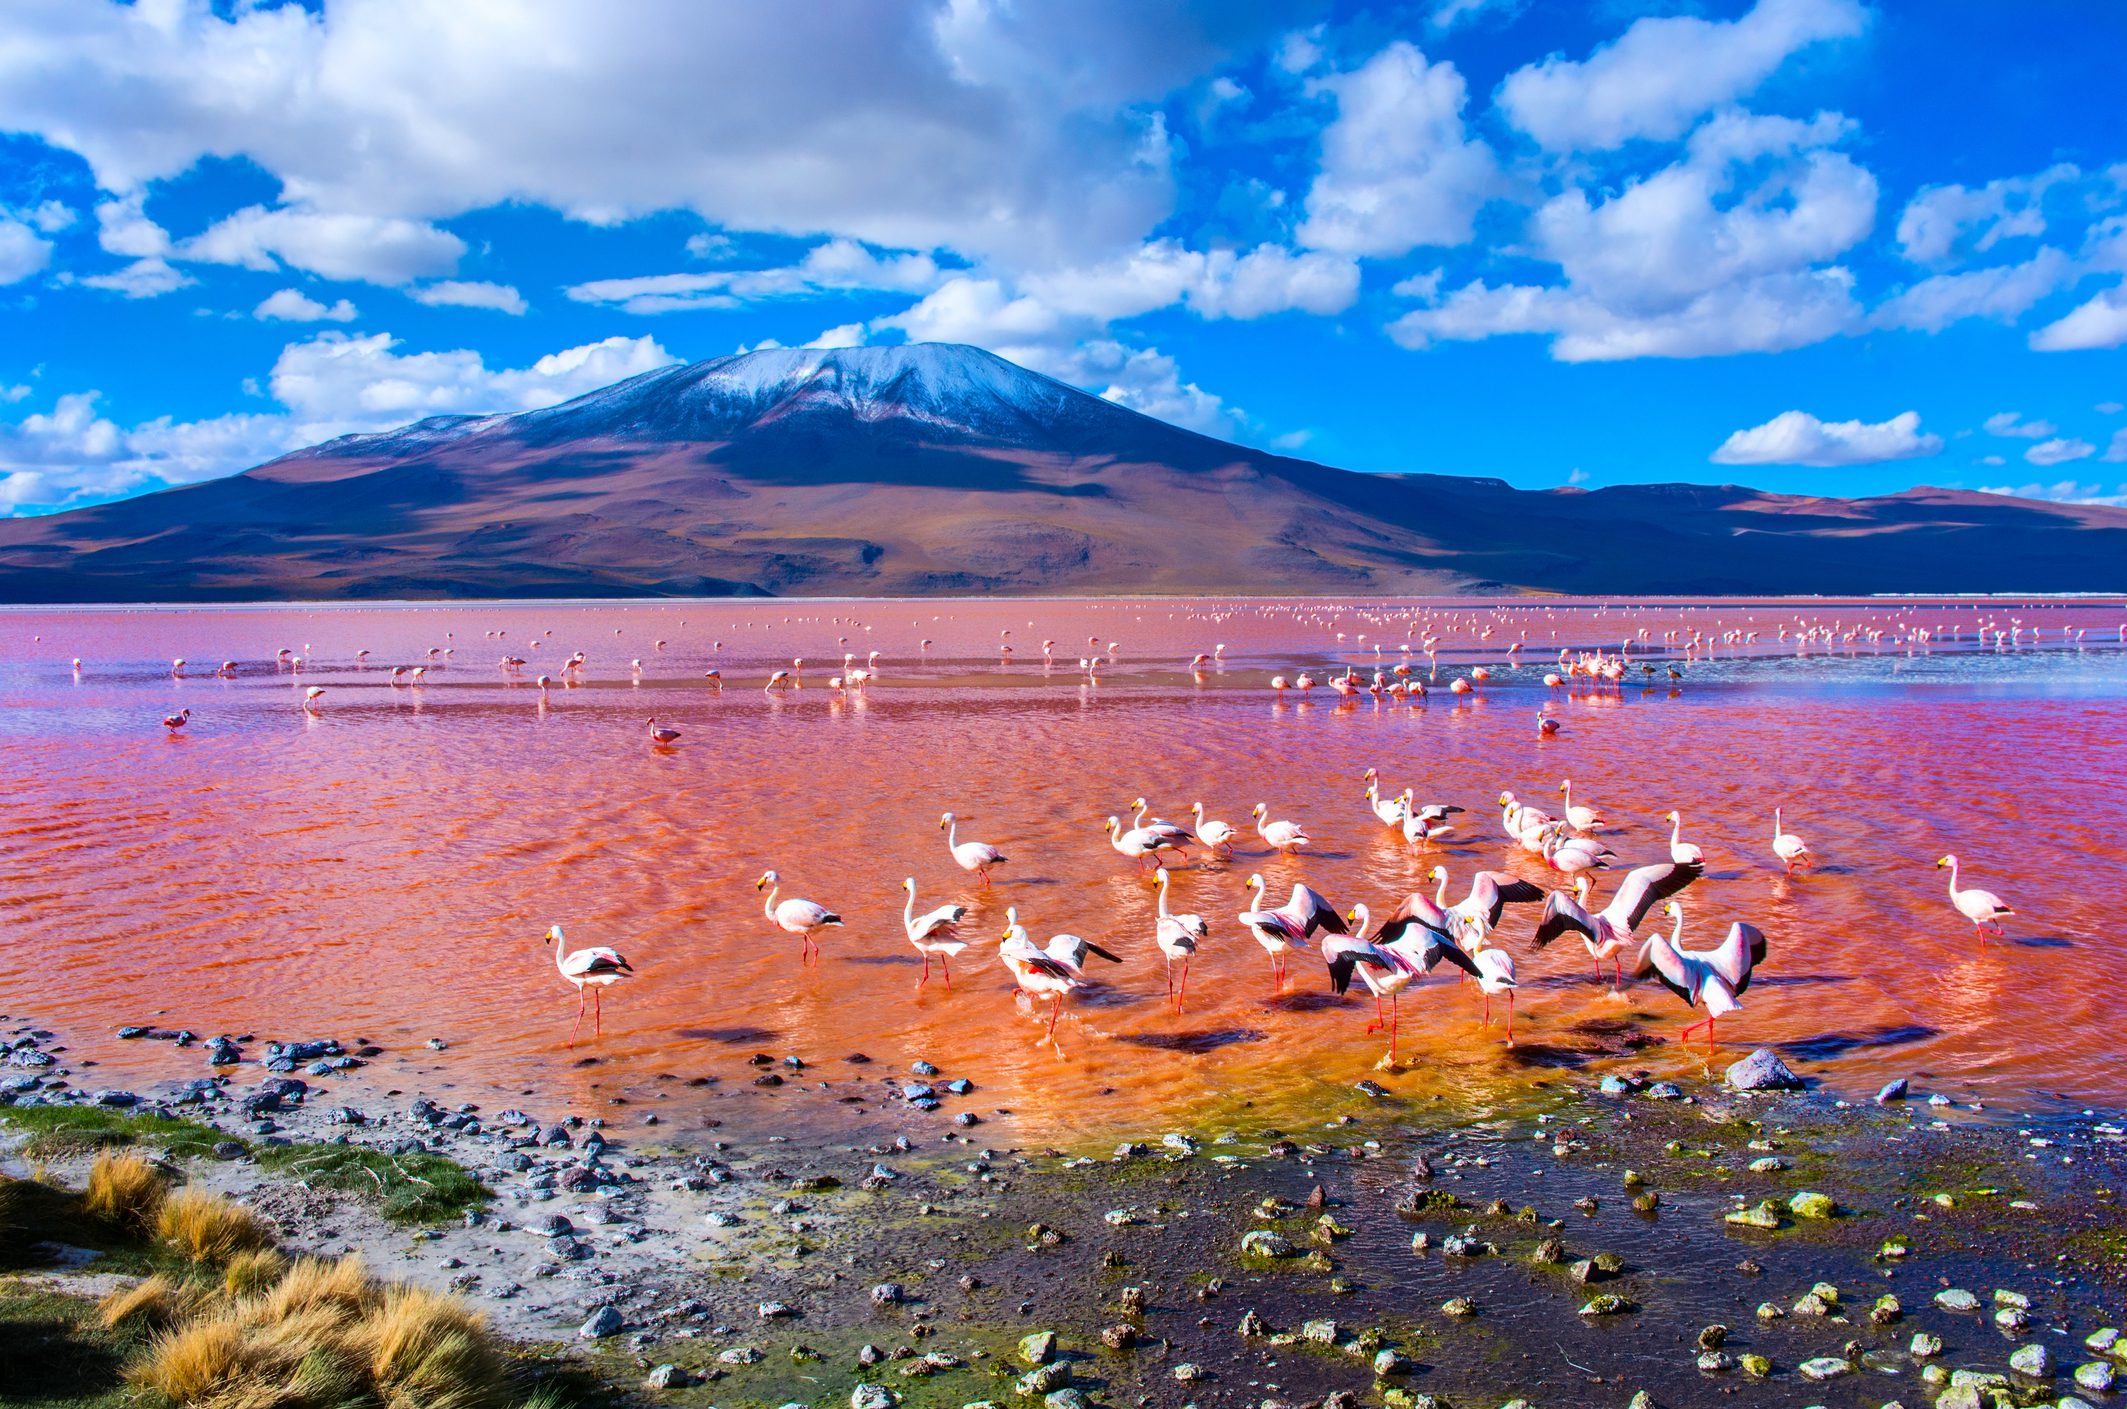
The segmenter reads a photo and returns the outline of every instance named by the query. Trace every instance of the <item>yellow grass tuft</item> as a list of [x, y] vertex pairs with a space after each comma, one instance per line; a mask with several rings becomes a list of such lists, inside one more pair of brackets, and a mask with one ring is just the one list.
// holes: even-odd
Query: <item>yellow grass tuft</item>
[[92, 1163], [83, 1205], [87, 1212], [105, 1222], [145, 1232], [154, 1226], [168, 1191], [161, 1173], [149, 1161], [134, 1153], [111, 1154], [99, 1154]]
[[272, 1244], [265, 1225], [248, 1210], [226, 1198], [196, 1190], [178, 1190], [164, 1199], [156, 1225], [158, 1237], [195, 1263], [223, 1264], [238, 1253], [263, 1249]]
[[282, 1280], [289, 1264], [276, 1250], [268, 1248], [240, 1252], [229, 1258], [224, 1268], [224, 1288], [229, 1295], [240, 1298], [257, 1295], [270, 1289]]
[[458, 1299], [407, 1286], [395, 1286], [362, 1327], [361, 1339], [369, 1351], [368, 1374], [380, 1397], [391, 1409], [492, 1409], [505, 1401], [506, 1371], [480, 1317]]
[[511, 1369], [505, 1349], [489, 1335], [482, 1318], [456, 1297], [369, 1280], [356, 1258], [332, 1261], [308, 1257], [286, 1264], [273, 1255], [242, 1250], [226, 1257], [221, 1287], [205, 1281], [179, 1283], [158, 1277], [104, 1303], [108, 1325], [141, 1318], [165, 1329], [128, 1366], [130, 1380], [155, 1398], [184, 1409], [507, 1409]]
[[176, 1280], [157, 1274], [130, 1287], [112, 1291], [99, 1302], [99, 1312], [105, 1327], [116, 1328], [136, 1322], [155, 1329], [168, 1329], [191, 1319], [202, 1310], [207, 1301], [206, 1291], [195, 1284]]

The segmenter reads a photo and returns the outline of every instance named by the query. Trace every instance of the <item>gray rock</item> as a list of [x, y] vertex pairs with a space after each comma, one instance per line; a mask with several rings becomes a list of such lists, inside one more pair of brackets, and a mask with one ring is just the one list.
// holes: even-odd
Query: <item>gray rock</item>
[[1950, 1288], [1938, 1292], [1934, 1298], [1936, 1305], [1945, 1310], [1956, 1312], [1969, 1312], [1976, 1311], [1979, 1305], [1978, 1298], [1968, 1290], [1956, 1288]]
[[2011, 1370], [2019, 1374], [2035, 1378], [2049, 1377], [2051, 1370], [2050, 1356], [2045, 1346], [2036, 1343], [2024, 1345], [2011, 1355], [2009, 1362]]
[[687, 1387], [692, 1381], [692, 1376], [685, 1370], [673, 1363], [663, 1363], [652, 1369], [643, 1381], [644, 1389], [661, 1390]]
[[1298, 1250], [1287, 1238], [1273, 1231], [1260, 1229], [1251, 1231], [1243, 1236], [1240, 1243], [1240, 1250], [1244, 1256], [1267, 1258], [1289, 1258], [1297, 1255]]
[[1015, 1392], [1024, 1397], [1044, 1396], [1069, 1384], [1072, 1376], [1069, 1364], [1062, 1362], [1051, 1362], [1037, 1366], [1022, 1376], [1014, 1384]]
[[621, 1332], [625, 1326], [625, 1321], [616, 1308], [609, 1304], [598, 1307], [579, 1329], [579, 1336], [587, 1341], [608, 1338]]
[[898, 1283], [887, 1282], [875, 1285], [870, 1292], [870, 1299], [875, 1306], [884, 1307], [895, 1305], [905, 1300], [905, 1291]]
[[1879, 1104], [1889, 1104], [1905, 1100], [1909, 1092], [1909, 1084], [1905, 1078], [1899, 1078], [1887, 1083], [1879, 1090], [1874, 1099]]
[[1797, 1368], [1802, 1377], [1813, 1382], [1824, 1382], [1852, 1373], [1853, 1367], [1849, 1361], [1837, 1357], [1823, 1356], [1805, 1361]]
[[899, 1401], [899, 1396], [887, 1386], [860, 1382], [853, 1390], [850, 1397], [851, 1409], [893, 1409]]
[[1727, 1069], [1725, 1081], [1733, 1089], [1741, 1091], [1779, 1090], [1797, 1090], [1803, 1088], [1804, 1082], [1769, 1048], [1759, 1048]]
[[2116, 1380], [2116, 1372], [2111, 1364], [2103, 1362], [2091, 1362], [2080, 1366], [2074, 1371], [2074, 1381], [2078, 1387], [2088, 1390], [2103, 1392], [2112, 1390]]
[[1023, 1336], [1018, 1345], [1018, 1354], [1023, 1363], [1032, 1366], [1044, 1365], [1056, 1359], [1057, 1337], [1053, 1331], [1043, 1330]]

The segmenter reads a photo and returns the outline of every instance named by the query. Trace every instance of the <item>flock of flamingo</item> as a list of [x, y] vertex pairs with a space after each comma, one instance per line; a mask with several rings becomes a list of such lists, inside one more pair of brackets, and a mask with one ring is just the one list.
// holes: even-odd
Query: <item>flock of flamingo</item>
[[[1537, 953], [1567, 935], [1578, 935], [1598, 975], [1623, 990], [1628, 952], [1634, 979], [1656, 979], [1702, 1017], [1682, 1030], [1680, 1040], [1703, 1028], [1712, 1053], [1716, 1020], [1736, 1011], [1767, 948], [1762, 931], [1740, 919], [1709, 950], [1686, 949], [1679, 894], [1705, 873], [1701, 849], [1683, 840], [1683, 816], [1671, 810], [1667, 860], [1631, 867], [1609, 901], [1596, 909], [1596, 873], [1613, 868], [1605, 819], [1562, 780], [1555, 814], [1503, 790], [1497, 800], [1503, 838], [1567, 881], [1567, 889], [1548, 889], [1501, 871], [1476, 871], [1462, 901], [1448, 902], [1449, 873], [1437, 864], [1425, 876], [1435, 889], [1407, 894], [1377, 920], [1364, 902], [1341, 908], [1304, 883], [1273, 907], [1261, 874], [1249, 875], [1235, 922], [1262, 947], [1276, 991], [1284, 990], [1293, 951], [1317, 949], [1331, 990], [1341, 997], [1356, 979], [1376, 1002], [1368, 1032], [1387, 1031], [1386, 1065], [1396, 1063], [1401, 996], [1419, 980], [1446, 967], [1482, 994], [1487, 1028], [1495, 997], [1506, 1002], [1506, 1042], [1513, 1042], [1516, 958], [1496, 941], [1509, 906], [1542, 905], [1528, 945]], [[1151, 816], [1145, 798], [1103, 824], [1112, 851], [1153, 872], [1158, 904], [1152, 944], [1163, 962], [1169, 1002], [1178, 1015], [1185, 1004], [1191, 962], [1213, 935], [1205, 917], [1170, 910], [1168, 858], [1197, 849], [1225, 860], [1248, 833], [1192, 804], [1188, 826]], [[1094, 982], [1086, 967], [1092, 957], [1121, 963], [1113, 950], [1066, 932], [1037, 945], [1012, 907], [996, 949], [1018, 992], [1049, 1011], [1042, 1041], [1053, 1044], [1066, 997]], [[1406, 624], [1395, 664], [1382, 664], [1383, 641], [1370, 643], [1376, 666], [1367, 674], [1348, 664], [1318, 680], [1309, 672], [1270, 677], [1269, 689], [1420, 703], [1440, 676], [1440, 632]], [[1655, 640], [1644, 626], [1613, 650], [1561, 650], [1541, 679], [1546, 690], [1619, 690], [1633, 674], [1683, 681], [1678, 663], [1634, 661], [1632, 651]], [[1458, 830], [1462, 806], [1419, 800], [1414, 787], [1391, 792], [1369, 768], [1363, 793], [1372, 819], [1416, 846], [1433, 846]], [[936, 962], [950, 990], [950, 961], [967, 950], [967, 906], [948, 903], [917, 914], [916, 880], [904, 879], [904, 935], [924, 962], [920, 991]], [[1890, 628], [1834, 620], [1793, 624], [1796, 649], [1889, 645], [1909, 651], [1964, 636], [1965, 627], [1896, 622]], [[601, 990], [637, 971], [611, 947], [567, 949], [559, 925], [546, 932], [560, 975], [580, 993], [572, 1047], [590, 995], [595, 1034], [602, 1031]], [[844, 923], [834, 909], [783, 893], [776, 870], [760, 876], [766, 922], [799, 939], [804, 962], [818, 959], [818, 933]], [[2014, 911], [1991, 891], [1961, 887], [1959, 858], [1948, 854], [1949, 899], [1985, 942]], [[1748, 628], [1664, 632], [1659, 642], [1686, 662], [1756, 645], [1764, 632]], [[951, 860], [986, 888], [1007, 855], [991, 843], [962, 839], [954, 812], [939, 819]], [[1303, 856], [1313, 842], [1304, 826], [1258, 802], [1247, 829], [1269, 852]], [[879, 676], [881, 651], [848, 651], [826, 685], [835, 693], [864, 692]], [[1789, 875], [1815, 866], [1814, 854], [1774, 808], [1769, 852]], [[1988, 619], [1978, 624], [1977, 642], [2003, 649], [2043, 639], [2042, 628]], [[1076, 666], [1091, 680], [1119, 660], [1120, 644], [1090, 635]], [[430, 647], [425, 665], [391, 667], [389, 685], [419, 687], [430, 670], [445, 668], [456, 647]], [[579, 683], [589, 657], [579, 649], [536, 681], [539, 691]], [[804, 659], [771, 671], [762, 687], [770, 695], [804, 687]], [[1480, 664], [1452, 677], [1445, 688], [1458, 697], [1485, 689], [1494, 673]], [[682, 734], [652, 716], [646, 725], [652, 746], [669, 750]], [[1457, 612], [1445, 624], [1490, 640], [1495, 625]], [[1223, 644], [1188, 660], [1191, 673], [1225, 668]], [[274, 663], [301, 684], [306, 655], [284, 647]], [[1670, 928], [1641, 939], [1637, 933], [1659, 904]], [[1367, 649], [1368, 633], [1334, 632], [1340, 650]], [[300, 707], [316, 716], [327, 690], [303, 687]], [[514, 679], [530, 660], [506, 651], [498, 666]], [[193, 713], [186, 707], [162, 720], [172, 734], [188, 727]], [[1561, 727], [1547, 706], [1538, 713], [1539, 732], [1549, 738]], [[1526, 631], [1506, 648], [1510, 671], [1528, 642]], [[1053, 668], [1056, 641], [1041, 641], [1043, 663]], [[721, 694], [723, 671], [712, 667], [703, 679]], [[1008, 663], [1014, 653], [1008, 629], [998, 650]], [[240, 667], [227, 660], [213, 673], [230, 678]], [[1782, 623], [1776, 640], [1789, 643], [1791, 627]], [[1422, 676], [1413, 654], [1430, 662]]]
[[[1571, 779], [1558, 785], [1565, 802], [1556, 816], [1503, 790], [1497, 801], [1504, 839], [1570, 880], [1570, 890], [1551, 890], [1502, 871], [1478, 870], [1463, 900], [1449, 902], [1450, 873], [1437, 864], [1426, 873], [1434, 892], [1412, 891], [1377, 921], [1364, 902], [1340, 909], [1307, 884], [1295, 884], [1284, 903], [1272, 907], [1262, 875], [1250, 874], [1236, 922], [1262, 947], [1271, 967], [1273, 992], [1283, 992], [1293, 951], [1318, 949], [1331, 991], [1342, 997], [1356, 978], [1376, 1002], [1367, 1033], [1387, 1032], [1384, 1067], [1396, 1066], [1401, 996], [1418, 981], [1446, 965], [1482, 994], [1487, 1029], [1495, 996], [1506, 1003], [1506, 1043], [1512, 1045], [1517, 963], [1495, 940], [1510, 905], [1543, 906], [1529, 942], [1537, 953], [1570, 934], [1579, 937], [1601, 983], [1607, 965], [1616, 993], [1625, 983], [1624, 955], [1634, 951], [1633, 977], [1654, 979], [1703, 1016], [1680, 1031], [1681, 1042], [1703, 1027], [1710, 1058], [1718, 1019], [1736, 1011], [1768, 949], [1763, 932], [1739, 919], [1710, 950], [1684, 947], [1684, 910], [1674, 898], [1705, 873], [1702, 850], [1682, 840], [1682, 814], [1670, 811], [1669, 860], [1631, 867], [1607, 905], [1594, 909], [1594, 872], [1610, 869], [1615, 854], [1600, 839], [1606, 823], [1597, 809], [1573, 803]], [[1170, 910], [1168, 855], [1183, 858], [1192, 847], [1228, 857], [1240, 832], [1193, 803], [1190, 827], [1156, 818], [1142, 796], [1130, 804], [1130, 821], [1110, 815], [1104, 825], [1111, 849], [1150, 875], [1158, 897], [1152, 944], [1164, 966], [1168, 1001], [1178, 1016], [1184, 1008], [1191, 962], [1213, 935], [1204, 916]], [[1009, 907], [996, 953], [1020, 994], [1049, 1007], [1043, 1041], [1054, 1044], [1065, 998], [1090, 984], [1089, 958], [1124, 962], [1113, 950], [1069, 932], [1035, 943], [1015, 907]], [[928, 984], [934, 959], [951, 990], [951, 960], [970, 948], [962, 933], [969, 907], [950, 902], [919, 914], [915, 878], [904, 880], [903, 932], [924, 963], [918, 991]], [[1435, 842], [1455, 831], [1459, 805], [1416, 802], [1415, 788], [1386, 796], [1375, 770], [1366, 771], [1364, 796], [1373, 819], [1420, 843]], [[766, 922], [800, 940], [803, 962], [817, 962], [820, 931], [844, 925], [838, 912], [813, 900], [783, 895], [780, 875], [771, 869], [758, 878]], [[561, 976], [580, 991], [571, 1047], [580, 1034], [585, 988], [596, 992], [635, 971], [610, 947], [566, 951], [558, 925], [548, 932]], [[1959, 858], [1949, 854], [1937, 864], [1950, 870], [1949, 896], [1958, 913], [1975, 924], [1982, 945], [2013, 911], [1993, 892], [1959, 886]], [[994, 844], [959, 838], [956, 814], [946, 811], [939, 820], [951, 861], [989, 887], [991, 870], [1010, 859]], [[1258, 803], [1252, 810], [1254, 834], [1273, 852], [1301, 855], [1313, 842], [1303, 826]], [[1769, 850], [1788, 875], [1814, 867], [1815, 855], [1776, 807]], [[1671, 926], [1640, 941], [1635, 934], [1658, 903]]]

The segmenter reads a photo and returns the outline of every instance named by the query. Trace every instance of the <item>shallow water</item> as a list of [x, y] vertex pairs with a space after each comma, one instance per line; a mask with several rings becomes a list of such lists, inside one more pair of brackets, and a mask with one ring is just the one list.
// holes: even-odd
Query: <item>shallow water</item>
[[[1607, 815], [1618, 868], [1665, 857], [1669, 808], [1708, 855], [1709, 876], [1684, 894], [1686, 945], [1710, 946], [1735, 918], [1764, 929], [1771, 951], [1739, 1014], [1719, 1024], [1726, 1053], [1767, 1042], [1839, 1090], [1865, 1094], [1892, 1076], [2010, 1109], [2123, 1102], [2111, 918], [2127, 874], [2127, 666], [2119, 603], [1847, 603], [1722, 604], [810, 602], [0, 611], [0, 921], [15, 959], [0, 970], [0, 1011], [62, 1030], [102, 1085], [168, 1075], [167, 1052], [110, 1036], [123, 1023], [382, 1043], [386, 1079], [473, 1098], [535, 1090], [591, 1101], [674, 1075], [743, 1082], [749, 1054], [799, 1052], [817, 1066], [859, 1049], [893, 1072], [920, 1057], [967, 1076], [1035, 1132], [1139, 1127], [1189, 1103], [1288, 1097], [1363, 1079], [1484, 1096], [1689, 1022], [1681, 1003], [1652, 983], [1614, 997], [1575, 942], [1531, 953], [1534, 908], [1510, 914], [1498, 938], [1519, 961], [1518, 1045], [1479, 1025], [1480, 1001], [1447, 978], [1404, 996], [1404, 1073], [1377, 1073], [1370, 1001], [1329, 996], [1320, 962], [1302, 955], [1278, 997], [1261, 950], [1235, 921], [1250, 873], [1384, 911], [1441, 863], [1461, 890], [1480, 867], [1563, 883], [1500, 839], [1499, 790], [1554, 803], [1561, 778]], [[1108, 847], [1102, 821], [1141, 793], [1178, 821], [1194, 800], [1243, 829], [1254, 802], [1305, 824], [1316, 846], [1290, 859], [1246, 839], [1237, 856], [1176, 871], [1172, 903], [1211, 922], [1180, 1017], [1166, 1008], [1150, 878]], [[1071, 930], [1124, 956], [1067, 1004], [1059, 1056], [994, 957], [1008, 904], [1039, 938]], [[1395, 663], [1421, 621], [1442, 637], [1435, 694], [1422, 705], [1269, 690], [1271, 674]], [[566, 1048], [576, 1003], [540, 938], [557, 921], [572, 944], [618, 946], [640, 974], [607, 994], [604, 1035]], [[1469, 808], [1445, 850], [1414, 852], [1370, 817], [1359, 776], [1371, 765], [1391, 786]], [[928, 985], [900, 927], [901, 878], [916, 878], [920, 906], [969, 905], [953, 992]], [[841, 912], [816, 969], [764, 919], [754, 880], [771, 865], [794, 893]], [[1539, 679], [1560, 647], [1614, 646], [1646, 629], [1623, 692], [1548, 691]], [[1944, 895], [1943, 852], [2018, 909], [2006, 942], [1982, 950]], [[944, 809], [1011, 856], [989, 892], [953, 865], [936, 824]], [[1815, 873], [1787, 878], [1768, 849], [1774, 804], [1821, 858]], [[861, 697], [827, 688], [845, 653], [877, 650], [879, 678]], [[1667, 1041], [1630, 1059], [1659, 1073], [1705, 1069]], [[1884, 633], [1797, 647], [1803, 620]], [[1693, 632], [1758, 631], [1756, 643], [1685, 654]], [[1094, 683], [1076, 666], [1090, 637], [1118, 650]], [[762, 680], [803, 656], [803, 688], [768, 696]], [[1467, 697], [1444, 687], [1477, 663], [1495, 678]], [[650, 747], [645, 717], [682, 729], [676, 748]], [[446, 648], [418, 687], [388, 678]], [[1548, 701], [1565, 733], [1540, 741], [1533, 722]], [[580, 685], [559, 684], [563, 660], [589, 655]], [[1198, 673], [1185, 662], [1218, 642], [1225, 659]], [[183, 706], [192, 723], [172, 737], [158, 720]]]

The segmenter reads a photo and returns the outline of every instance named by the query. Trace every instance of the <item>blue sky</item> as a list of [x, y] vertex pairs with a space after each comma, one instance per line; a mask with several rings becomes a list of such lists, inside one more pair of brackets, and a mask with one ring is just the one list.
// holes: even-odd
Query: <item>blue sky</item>
[[1661, 480], [1732, 481], [1803, 493], [1864, 494], [1935, 484], [2127, 503], [2127, 8], [2103, 1], [2007, 6], [1985, 0], [1704, 0], [1704, 4], [1437, 0], [1401, 6], [828, 0], [796, 6], [328, 0], [323, 5], [17, 0], [0, 10], [0, 513], [39, 513], [233, 472], [314, 440], [445, 412], [527, 410], [655, 366], [767, 345], [966, 340], [1179, 424], [1359, 470], [1491, 474], [1528, 487]]

